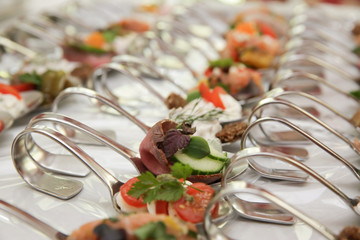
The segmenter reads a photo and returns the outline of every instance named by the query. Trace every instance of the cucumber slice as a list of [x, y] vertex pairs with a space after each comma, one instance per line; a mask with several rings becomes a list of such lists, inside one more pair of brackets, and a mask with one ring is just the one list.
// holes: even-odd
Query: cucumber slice
[[225, 162], [206, 157], [200, 159], [196, 159], [192, 158], [186, 154], [182, 153], [182, 151], [179, 151], [173, 155], [172, 159], [177, 162], [179, 162], [183, 164], [188, 164], [193, 170], [193, 175], [199, 174], [204, 175], [216, 173], [219, 173], [223, 168], [225, 164]]
[[188, 156], [193, 158], [200, 159], [210, 154], [210, 148], [208, 143], [204, 138], [197, 136], [192, 136], [189, 143], [182, 151], [183, 153], [188, 155]]
[[213, 149], [210, 145], [210, 153], [207, 157], [211, 158], [212, 159], [221, 161], [225, 162], [229, 161], [229, 158], [228, 158], [226, 153], [222, 152], [219, 151], [214, 148]]
[[210, 152], [208, 156], [208, 157], [213, 159], [222, 161], [226, 162], [230, 160], [229, 159], [227, 156], [227, 153], [222, 151], [222, 148], [220, 140], [216, 139], [214, 139], [209, 141]]

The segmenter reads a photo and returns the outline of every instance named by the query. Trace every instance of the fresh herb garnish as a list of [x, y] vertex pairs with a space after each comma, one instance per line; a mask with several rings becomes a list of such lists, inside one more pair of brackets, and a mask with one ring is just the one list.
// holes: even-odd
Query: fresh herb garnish
[[176, 240], [176, 239], [173, 235], [167, 234], [166, 230], [166, 226], [163, 222], [159, 221], [160, 222], [151, 222], [147, 224], [142, 226], [134, 231], [134, 233], [138, 239], [143, 240], [149, 239], [166, 240]]
[[151, 173], [147, 171], [138, 177], [139, 181], [133, 184], [133, 187], [129, 190], [128, 194], [136, 198], [143, 197], [144, 203], [149, 203], [155, 200], [161, 200], [170, 202], [171, 201], [175, 201], [179, 200], [185, 191], [182, 183], [172, 176], [166, 174], [160, 175], [156, 177]]
[[191, 136], [189, 144], [181, 151], [185, 154], [193, 158], [198, 159], [204, 158], [206, 156], [210, 154], [210, 148], [208, 143], [204, 138], [197, 136]]
[[179, 179], [184, 179], [184, 180], [188, 178], [192, 173], [192, 169], [189, 165], [185, 165], [180, 163], [176, 163], [172, 166], [171, 167], [171, 175], [176, 178]]
[[190, 140], [190, 136], [188, 135], [182, 134], [179, 130], [175, 129], [170, 129], [172, 130], [167, 131], [165, 137], [162, 148], [165, 154], [166, 158], [169, 158], [175, 154], [179, 149], [183, 149], [184, 148], [189, 144]]
[[192, 125], [193, 122], [197, 120], [200, 121], [209, 121], [214, 120], [219, 118], [219, 115], [223, 114], [224, 111], [222, 109], [216, 108], [209, 111], [201, 114], [197, 114], [196, 112], [196, 108], [200, 102], [200, 98], [194, 105], [190, 113], [181, 113], [177, 114], [175, 110], [171, 112], [170, 111], [169, 118], [180, 124], [182, 123], [186, 123]]
[[209, 62], [209, 66], [215, 68], [213, 67], [218, 67], [223, 69], [226, 68], [230, 68], [233, 64], [233, 60], [230, 58], [225, 58], [223, 59], [219, 59], [212, 61]]
[[111, 43], [113, 42], [118, 35], [119, 30], [118, 29], [114, 27], [115, 28], [111, 28], [107, 30], [104, 30], [102, 33], [102, 34], [106, 42]]
[[180, 182], [177, 178], [183, 178], [184, 180], [191, 175], [192, 171], [189, 165], [184, 165], [180, 163], [176, 163], [171, 167], [172, 173], [170, 174], [163, 174], [156, 177], [150, 172], [146, 172], [142, 174], [138, 177], [139, 181], [135, 182], [132, 187], [128, 192], [128, 194], [136, 198], [143, 197], [144, 203], [149, 203], [155, 200], [161, 200], [170, 202], [179, 200], [185, 192], [185, 188], [184, 183]]
[[23, 83], [30, 83], [34, 84], [38, 86], [40, 86], [42, 81], [42, 77], [35, 71], [31, 72], [33, 73], [28, 73], [22, 74], [18, 76], [19, 80]]
[[351, 91], [350, 94], [356, 98], [360, 100], [360, 90], [355, 90], [357, 91]]

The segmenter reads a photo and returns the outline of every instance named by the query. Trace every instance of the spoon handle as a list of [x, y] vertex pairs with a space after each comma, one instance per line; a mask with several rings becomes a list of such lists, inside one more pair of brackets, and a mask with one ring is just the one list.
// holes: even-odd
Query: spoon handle
[[0, 209], [1, 209], [10, 214], [22, 220], [33, 227], [39, 230], [39, 231], [52, 239], [61, 240], [66, 240], [68, 236], [65, 234], [57, 230], [46, 223], [33, 216], [28, 213], [9, 203], [5, 201], [0, 199]]
[[150, 128], [150, 127], [128, 112], [113, 101], [109, 99], [90, 89], [83, 88], [79, 87], [71, 87], [62, 91], [55, 99], [52, 106], [52, 112], [57, 112], [60, 102], [66, 98], [73, 95], [82, 95], [100, 102], [104, 104], [113, 109], [130, 120], [132, 122], [135, 124], [142, 130], [146, 133]]

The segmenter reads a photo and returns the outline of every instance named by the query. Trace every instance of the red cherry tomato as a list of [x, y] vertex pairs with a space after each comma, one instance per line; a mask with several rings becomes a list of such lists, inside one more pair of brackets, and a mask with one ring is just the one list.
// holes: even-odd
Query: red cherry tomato
[[225, 107], [220, 97], [220, 94], [226, 94], [226, 92], [223, 88], [219, 87], [216, 87], [212, 90], [210, 90], [208, 86], [204, 83], [202, 81], [199, 86], [199, 90], [202, 97], [207, 101], [213, 103], [214, 106], [220, 108], [225, 109]]
[[168, 215], [168, 204], [170, 204], [166, 201], [158, 200], [155, 202], [155, 210], [156, 214], [163, 214]]
[[[212, 198], [215, 193], [214, 189], [213, 189], [208, 185], [204, 183], [194, 183], [187, 189], [187, 193], [193, 197], [193, 201], [188, 201], [184, 196], [173, 204], [174, 209], [180, 218], [185, 221], [193, 223], [198, 223], [203, 221], [204, 216], [206, 208], [209, 202]], [[213, 214], [217, 210], [213, 209]]]
[[2, 120], [0, 118], [0, 133], [4, 128], [5, 126]]
[[17, 90], [17, 91], [22, 92], [26, 91], [33, 90], [36, 88], [35, 84], [31, 83], [20, 83], [18, 84], [12, 84], [11, 86]]
[[265, 35], [267, 35], [275, 39], [277, 39], [277, 36], [273, 29], [268, 25], [264, 23], [259, 23], [258, 25], [261, 33]]
[[138, 208], [147, 206], [143, 203], [143, 199], [142, 197], [138, 198], [138, 199], [132, 196], [128, 195], [128, 192], [132, 187], [135, 182], [139, 181], [137, 177], [134, 177], [129, 180], [120, 187], [120, 193], [125, 202], [130, 205], [134, 207], [138, 207]]
[[21, 100], [22, 98], [19, 92], [15, 88], [11, 86], [6, 84], [0, 83], [0, 93], [5, 94], [10, 94], [14, 95], [17, 99]]
[[212, 74], [213, 69], [210, 67], [206, 69], [204, 73], [205, 76], [208, 77]]

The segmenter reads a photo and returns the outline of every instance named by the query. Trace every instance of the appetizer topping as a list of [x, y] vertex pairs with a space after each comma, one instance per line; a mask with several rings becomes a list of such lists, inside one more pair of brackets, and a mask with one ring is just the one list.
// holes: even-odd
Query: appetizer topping
[[64, 58], [70, 61], [80, 62], [89, 64], [93, 67], [96, 67], [104, 63], [110, 62], [112, 57], [115, 55], [115, 41], [118, 36], [123, 36], [127, 35], [132, 32], [141, 33], [149, 30], [150, 28], [148, 24], [134, 19], [125, 19], [117, 23], [111, 24], [108, 28], [92, 32], [88, 35], [82, 39], [68, 39], [63, 48]]
[[143, 198], [143, 203], [150, 203], [156, 200], [160, 200], [169, 202], [173, 202], [179, 200], [183, 195], [185, 191], [185, 182], [179, 180], [180, 178], [185, 179], [191, 175], [192, 171], [189, 166], [184, 165], [177, 163], [172, 168], [172, 174], [167, 174], [159, 175], [156, 177], [151, 173], [147, 171], [139, 176], [137, 181], [133, 184], [133, 186], [128, 192], [129, 195], [136, 198]]
[[2, 132], [3, 131], [5, 127], [4, 123], [0, 118], [0, 132]]
[[[208, 204], [212, 198], [215, 193], [214, 189], [208, 185], [204, 183], [194, 183], [188, 187], [186, 193], [188, 195], [192, 197], [190, 199], [185, 196], [183, 196], [177, 201], [173, 203], [173, 207], [176, 214], [184, 221], [194, 223], [198, 223], [203, 221], [206, 208]], [[217, 209], [215, 207], [213, 213], [214, 216]]]
[[222, 143], [234, 142], [235, 141], [241, 138], [241, 137], [243, 133], [247, 127], [247, 123], [245, 122], [233, 122], [235, 123], [230, 123], [223, 126], [222, 130], [216, 133], [216, 137], [219, 138]]
[[[244, 99], [256, 96], [263, 94], [264, 90], [262, 84], [262, 78], [260, 73], [252, 69], [248, 68], [244, 65], [239, 63], [228, 65], [223, 64], [212, 64], [212, 66], [210, 62], [210, 66], [204, 73], [207, 78], [208, 83], [210, 88], [214, 88], [214, 90], [220, 86], [228, 91], [234, 98], [239, 99]], [[223, 60], [229, 64], [233, 62], [226, 59], [219, 59], [220, 63]]]
[[168, 173], [170, 172], [169, 163], [164, 152], [161, 148], [161, 146], [165, 139], [166, 132], [172, 129], [176, 129], [178, 123], [168, 120], [162, 120], [154, 125], [148, 132], [146, 136], [140, 145], [140, 149], [139, 150], [142, 162], [148, 170], [156, 175], [161, 174]]
[[116, 239], [123, 240], [129, 239], [140, 240], [152, 239], [175, 240], [185, 240], [196, 239], [196, 230], [195, 226], [189, 223], [183, 223], [178, 220], [165, 215], [154, 215], [147, 213], [135, 213], [137, 214], [121, 215], [115, 218], [94, 221], [86, 224], [71, 233], [67, 240], [112, 240]]
[[16, 99], [21, 100], [22, 98], [18, 90], [17, 90], [12, 86], [6, 84], [0, 83], [0, 93], [3, 94], [8, 94], [14, 96]]
[[183, 107], [187, 104], [187, 101], [179, 95], [175, 93], [171, 93], [165, 100], [165, 103], [168, 109]]
[[337, 239], [340, 240], [360, 240], [360, 227], [356, 226], [350, 226], [346, 227], [342, 230]]
[[35, 89], [41, 91], [44, 95], [44, 100], [43, 104], [50, 104], [61, 91], [68, 87], [76, 85], [73, 81], [69, 80], [69, 76], [64, 71], [60, 70], [56, 70], [48, 69], [44, 73], [40, 74], [36, 71], [29, 73], [23, 73], [15, 77], [11, 80], [16, 88], [27, 91], [28, 90]]
[[[120, 188], [121, 192], [126, 190], [126, 197], [129, 196], [139, 201], [143, 204], [147, 203], [148, 211], [154, 214], [169, 214], [174, 217], [178, 217], [186, 222], [197, 223], [202, 222], [208, 202], [209, 202], [215, 193], [215, 191], [208, 185], [204, 183], [191, 183], [185, 180], [194, 172], [190, 166], [178, 163], [175, 163], [171, 168], [171, 174], [163, 174], [155, 177], [152, 173], [146, 172], [135, 178], [131, 179]], [[218, 209], [214, 208], [214, 213]], [[134, 207], [133, 211], [137, 211]]]
[[26, 109], [26, 106], [20, 94], [16, 88], [12, 87], [12, 86], [1, 83], [0, 84], [0, 111], [2, 111], [7, 112], [11, 114], [13, 118], [16, 118], [20, 116], [22, 112]]
[[173, 129], [166, 132], [165, 139], [162, 145], [162, 148], [165, 154], [166, 158], [170, 158], [173, 155], [180, 149], [182, 149], [186, 147], [191, 143], [190, 136], [185, 134], [182, 134], [179, 130], [175, 129]]
[[[124, 184], [120, 187], [120, 193], [123, 200], [129, 205], [138, 209], [141, 208], [146, 208], [146, 205], [143, 201], [142, 197], [140, 197], [136, 198], [129, 195], [128, 194], [129, 190], [133, 187], [134, 183], [138, 182], [140, 180], [136, 177], [133, 178], [129, 180]], [[123, 209], [124, 207], [121, 206], [121, 204], [118, 205]]]
[[201, 159], [201, 158], [205, 157], [210, 154], [210, 148], [208, 143], [204, 138], [196, 136], [194, 136], [190, 138], [190, 143], [189, 141], [188, 145], [181, 151], [190, 157], [197, 159]]
[[[217, 145], [209, 144], [204, 138], [193, 136], [188, 136], [189, 130], [186, 126], [185, 130], [177, 129], [177, 127], [183, 127], [184, 124], [179, 125], [173, 121], [167, 120], [162, 120], [152, 127], [140, 145], [140, 151], [141, 161], [147, 170], [156, 175], [165, 174], [170, 173], [170, 166], [174, 163], [178, 162], [191, 167], [193, 176], [192, 177], [197, 181], [198, 177], [200, 177], [198, 181], [206, 182], [218, 180], [221, 176], [221, 171], [230, 159], [221, 151], [221, 145]], [[215, 175], [217, 176], [203, 176], [201, 175]]]
[[249, 21], [235, 23], [234, 28], [226, 34], [226, 45], [224, 49], [221, 54], [225, 58], [230, 58], [236, 62], [241, 62], [249, 66], [256, 68], [265, 68], [270, 66], [274, 57], [279, 53], [280, 48], [280, 44], [277, 38], [275, 31], [268, 25], [263, 22]]

